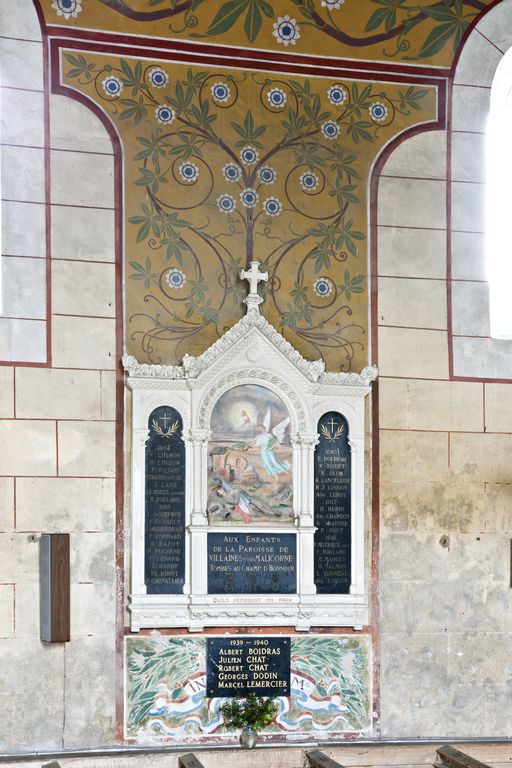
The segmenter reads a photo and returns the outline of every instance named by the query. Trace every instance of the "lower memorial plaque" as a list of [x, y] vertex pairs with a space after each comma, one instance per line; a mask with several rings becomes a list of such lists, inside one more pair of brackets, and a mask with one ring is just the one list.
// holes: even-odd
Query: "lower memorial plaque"
[[259, 696], [288, 696], [290, 692], [290, 637], [261, 637], [241, 638], [235, 637], [225, 638], [207, 638], [207, 697], [217, 697], [246, 696], [251, 692]]
[[296, 534], [264, 534], [210, 533], [208, 535], [208, 594], [236, 593], [241, 594], [259, 593], [264, 594], [291, 594], [296, 592]]

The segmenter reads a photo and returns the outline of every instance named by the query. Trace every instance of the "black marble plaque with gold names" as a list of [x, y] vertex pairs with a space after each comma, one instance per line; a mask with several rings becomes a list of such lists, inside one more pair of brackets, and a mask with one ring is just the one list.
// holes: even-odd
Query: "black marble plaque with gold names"
[[296, 533], [240, 533], [234, 532], [226, 533], [208, 532], [208, 594], [292, 594], [296, 592]]
[[314, 579], [318, 594], [349, 594], [351, 582], [351, 534], [352, 530], [351, 509], [351, 453], [348, 438], [348, 423], [344, 416], [336, 412], [328, 412], [321, 417], [318, 423], [319, 442], [315, 449], [314, 468], [315, 495], [314, 500], [314, 524], [317, 529], [315, 533], [314, 562]]
[[207, 638], [207, 697], [243, 697], [252, 692], [259, 696], [288, 696], [290, 692], [290, 638], [272, 636], [240, 637]]
[[185, 446], [182, 439], [183, 421], [177, 410], [168, 406], [160, 406], [151, 413], [148, 423], [149, 435], [145, 449], [145, 581], [148, 594], [182, 594], [185, 577]]

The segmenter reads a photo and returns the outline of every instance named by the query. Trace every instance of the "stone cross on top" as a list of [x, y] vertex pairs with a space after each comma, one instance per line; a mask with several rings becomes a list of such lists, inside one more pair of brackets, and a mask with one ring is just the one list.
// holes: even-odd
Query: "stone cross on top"
[[259, 271], [259, 261], [252, 261], [250, 265], [250, 270], [242, 270], [239, 278], [249, 280], [250, 290], [248, 295], [244, 300], [247, 306], [249, 312], [254, 311], [259, 312], [259, 306], [264, 300], [258, 293], [257, 288], [260, 281], [268, 281], [268, 272], [263, 273]]

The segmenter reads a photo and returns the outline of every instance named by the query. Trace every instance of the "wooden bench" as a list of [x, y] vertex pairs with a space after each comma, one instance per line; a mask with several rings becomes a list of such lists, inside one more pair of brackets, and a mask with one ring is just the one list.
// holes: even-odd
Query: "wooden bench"
[[[444, 745], [436, 750], [436, 759], [433, 764], [434, 768], [491, 768], [488, 765], [464, 753], [449, 745]], [[310, 768], [344, 768], [342, 765], [319, 750], [314, 750], [306, 753], [306, 755]], [[183, 766], [183, 768], [199, 768], [199, 766]]]
[[204, 768], [203, 764], [200, 761], [193, 752], [190, 752], [180, 756], [178, 760], [179, 768]]
[[437, 750], [437, 757], [434, 766], [437, 768], [489, 768], [488, 765], [464, 753], [449, 745], [444, 745]]

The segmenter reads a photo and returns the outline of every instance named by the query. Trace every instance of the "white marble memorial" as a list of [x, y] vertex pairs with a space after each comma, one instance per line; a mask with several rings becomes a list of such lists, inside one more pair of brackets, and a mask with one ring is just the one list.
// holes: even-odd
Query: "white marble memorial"
[[[364, 627], [368, 622], [368, 586], [365, 582], [364, 479], [364, 402], [378, 371], [372, 365], [357, 373], [325, 373], [323, 361], [307, 362], [258, 311], [263, 300], [257, 293], [257, 282], [267, 279], [267, 273], [259, 273], [258, 262], [252, 262], [251, 269], [240, 274], [250, 282], [246, 315], [198, 358], [185, 355], [181, 366], [140, 364], [132, 355], [122, 358], [132, 393], [132, 461], [131, 472], [132, 524], [130, 608], [132, 629], [184, 626], [193, 632], [216, 626], [292, 626], [304, 632], [314, 626]], [[270, 409], [255, 429], [259, 435], [238, 447], [260, 462], [255, 444], [261, 446], [267, 435], [267, 445], [282, 446], [270, 437], [286, 430], [290, 461], [277, 455], [277, 449], [272, 449], [270, 458], [290, 480], [289, 511], [282, 519], [260, 516], [253, 519], [246, 508], [252, 504], [244, 496], [231, 506], [243, 515], [235, 521], [228, 512], [225, 519], [214, 520], [214, 512], [223, 506], [209, 503], [213, 459], [208, 447], [212, 438], [212, 414], [221, 397], [240, 386], [258, 387], [287, 411], [288, 417], [275, 426], [270, 425]], [[186, 449], [186, 546], [183, 594], [148, 594], [144, 581], [145, 523], [145, 447], [148, 436], [148, 418], [155, 409], [164, 405], [177, 409], [183, 420], [183, 438]], [[344, 415], [348, 423], [351, 454], [351, 506], [352, 514], [351, 583], [349, 594], [316, 594], [314, 579], [314, 502], [313, 459], [318, 437], [316, 430], [320, 417], [332, 410]], [[296, 535], [296, 588], [293, 593], [237, 593], [228, 589], [216, 594], [208, 592], [208, 534], [219, 533], [236, 536], [248, 534]], [[219, 496], [225, 496], [224, 488], [232, 489], [242, 470], [225, 468]], [[244, 460], [245, 473], [253, 471]], [[249, 421], [250, 413], [242, 412]]]

